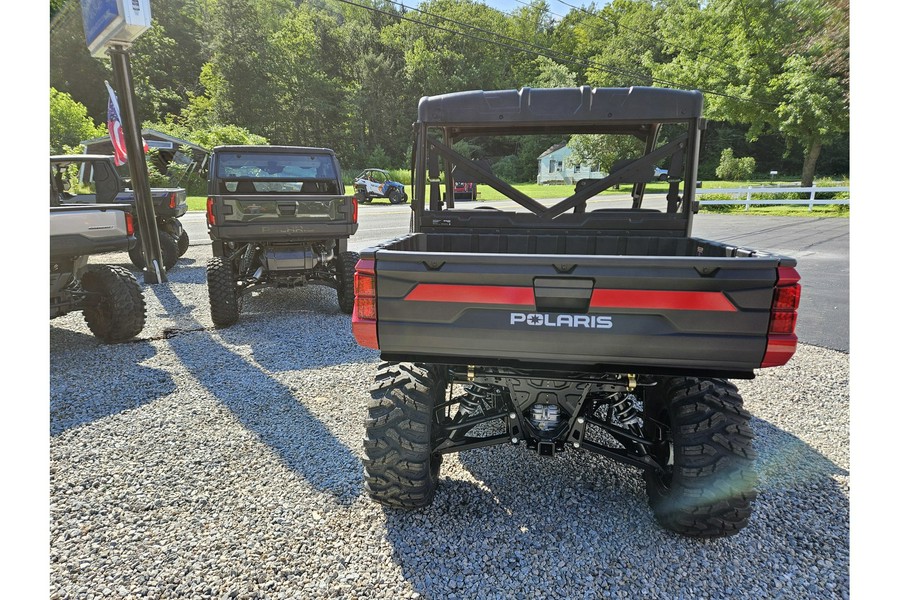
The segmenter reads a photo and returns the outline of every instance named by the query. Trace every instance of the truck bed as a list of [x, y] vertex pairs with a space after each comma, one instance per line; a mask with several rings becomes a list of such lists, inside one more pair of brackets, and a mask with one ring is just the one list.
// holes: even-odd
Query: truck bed
[[[187, 212], [186, 191], [184, 188], [153, 188], [150, 190], [153, 201], [155, 216], [159, 217], [172, 217], [177, 218], [182, 216]], [[136, 201], [135, 192], [130, 189], [126, 189], [116, 195], [115, 202], [128, 204], [134, 208]]]
[[499, 233], [414, 233], [363, 251], [357, 271], [374, 271], [377, 294], [377, 323], [354, 322], [354, 331], [378, 345], [385, 360], [415, 360], [462, 364], [498, 364], [511, 367], [570, 368], [685, 374], [711, 373], [748, 378], [776, 352], [792, 352], [797, 338], [772, 341], [768, 332], [774, 291], [781, 268], [794, 272], [795, 260], [696, 238], [615, 235], [529, 234]]
[[[187, 211], [186, 190], [182, 188], [154, 188], [150, 191], [156, 217], [172, 217], [177, 218], [183, 216]], [[134, 211], [136, 204], [136, 198], [133, 190], [127, 189], [118, 193], [109, 203], [124, 206]], [[97, 194], [77, 194], [64, 200], [64, 204], [92, 205], [97, 202]]]
[[86, 206], [69, 205], [65, 206], [50, 207], [50, 258], [84, 256], [119, 251], [127, 251], [134, 242], [134, 237], [130, 236], [127, 229], [125, 209], [118, 205], [92, 205]]

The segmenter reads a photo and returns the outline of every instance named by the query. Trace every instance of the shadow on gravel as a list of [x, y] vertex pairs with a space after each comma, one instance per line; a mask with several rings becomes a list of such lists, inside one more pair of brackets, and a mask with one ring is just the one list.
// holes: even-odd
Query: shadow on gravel
[[[277, 381], [254, 365], [225, 347], [208, 332], [196, 330], [187, 335], [175, 336], [169, 339], [170, 346], [183, 365], [212, 395], [235, 415], [245, 427], [256, 434], [260, 440], [269, 446], [287, 466], [321, 491], [329, 493], [341, 504], [351, 504], [362, 491], [362, 466], [358, 458], [313, 414], [299, 400], [305, 390], [294, 390]], [[168, 287], [160, 286], [152, 289], [163, 306], [180, 329], [199, 328], [199, 324]], [[286, 354], [297, 350], [284, 349]], [[238, 336], [240, 332], [234, 331], [231, 335]]]
[[456, 458], [477, 482], [443, 477], [433, 504], [424, 510], [408, 512], [385, 508], [388, 541], [393, 545], [393, 556], [410, 585], [426, 598], [471, 598], [475, 589], [502, 597], [580, 598], [584, 597], [711, 598], [842, 598], [849, 594], [849, 509], [847, 496], [835, 478], [847, 473], [799, 439], [765, 422], [756, 421], [762, 487], [750, 525], [736, 536], [715, 540], [694, 540], [660, 529], [651, 514], [640, 472], [596, 456], [573, 452], [544, 460], [522, 449], [507, 446], [467, 451]]
[[[111, 345], [102, 344], [91, 335], [50, 326], [50, 377], [49, 424], [51, 437], [70, 429], [145, 404], [175, 391], [176, 386], [171, 376], [163, 370], [151, 368], [137, 364], [156, 356], [156, 350], [150, 343], [140, 342]], [[86, 365], [95, 367], [86, 369]]]
[[340, 312], [334, 290], [322, 287], [309, 286], [296, 289], [265, 289], [257, 296], [246, 299], [237, 325], [218, 331], [223, 339], [235, 345], [250, 345], [255, 360], [268, 371], [274, 373], [303, 369], [325, 367], [351, 363], [372, 362], [378, 360], [378, 352], [359, 346], [352, 334], [350, 316]]
[[[197, 283], [202, 284], [205, 288], [206, 282], [206, 268], [203, 264], [194, 266], [195, 260], [181, 258], [171, 270], [165, 274], [169, 282], [180, 283]], [[142, 271], [129, 262], [120, 264], [120, 266], [130, 269], [141, 285], [146, 290], [148, 286], [144, 282], [144, 275]]]
[[184, 256], [183, 256], [178, 259], [176, 264], [176, 268], [201, 268], [205, 271], [206, 266], [205, 263], [200, 263], [198, 266], [198, 260]]

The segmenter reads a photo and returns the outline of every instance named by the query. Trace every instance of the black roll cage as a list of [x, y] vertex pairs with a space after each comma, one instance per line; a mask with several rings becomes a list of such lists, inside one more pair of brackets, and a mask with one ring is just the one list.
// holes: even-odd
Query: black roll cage
[[[419, 107], [419, 119], [413, 126], [415, 140], [412, 159], [412, 231], [426, 231], [435, 220], [427, 218], [428, 214], [456, 208], [453, 191], [456, 172], [499, 191], [533, 214], [506, 213], [513, 215], [504, 222], [507, 227], [535, 230], [543, 227], [556, 228], [570, 222], [596, 229], [620, 228], [621, 218], [604, 227], [602, 212], [573, 219], [567, 212], [585, 213], [587, 199], [620, 184], [633, 183], [631, 211], [641, 210], [645, 190], [655, 166], [664, 159], [669, 159], [665, 213], [645, 209], [642, 218], [653, 223], [650, 229], [658, 236], [663, 229], [670, 235], [690, 236], [693, 215], [697, 208], [694, 201], [701, 130], [705, 129], [705, 120], [701, 117], [702, 99], [701, 93], [657, 88], [583, 88], [462, 92], [422, 98]], [[578, 133], [634, 135], [645, 144], [642, 157], [622, 165], [602, 179], [594, 180], [551, 206], [546, 206], [511, 186], [482, 165], [459, 154], [451, 147], [459, 140], [479, 136], [501, 136], [536, 134], [573, 134]], [[661, 146], [656, 147], [663, 124], [682, 124], [687, 130]], [[531, 103], [537, 96], [542, 106], [561, 106], [558, 110], [536, 110]], [[441, 179], [439, 158], [444, 161], [445, 179]], [[579, 99], [580, 103], [574, 110], [572, 99]], [[467, 223], [470, 227], [477, 222], [470, 217]], [[431, 133], [435, 130], [440, 134], [440, 139]], [[497, 228], [495, 220], [489, 227]]]

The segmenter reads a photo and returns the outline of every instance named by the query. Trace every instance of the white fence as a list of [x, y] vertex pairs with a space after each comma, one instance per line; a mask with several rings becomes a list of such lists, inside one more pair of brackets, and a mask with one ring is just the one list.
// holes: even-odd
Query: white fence
[[[749, 210], [751, 205], [808, 205], [811, 212], [814, 205], [849, 205], [849, 198], [837, 199], [817, 199], [815, 194], [827, 192], [849, 192], [849, 187], [814, 187], [793, 187], [787, 186], [783, 187], [763, 186], [757, 187], [718, 189], [706, 189], [700, 188], [695, 191], [696, 196], [711, 194], [729, 194], [734, 195], [735, 199], [715, 200], [699, 200], [701, 206], [706, 205], [722, 205], [745, 204], [745, 210]], [[789, 194], [801, 193], [810, 195], [808, 199], [794, 199], [780, 198], [754, 199], [753, 194]]]

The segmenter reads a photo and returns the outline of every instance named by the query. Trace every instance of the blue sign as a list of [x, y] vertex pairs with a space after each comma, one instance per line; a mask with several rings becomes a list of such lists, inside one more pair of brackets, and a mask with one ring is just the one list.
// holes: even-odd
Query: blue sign
[[150, 0], [80, 0], [82, 8], [85, 35], [89, 52], [96, 58], [104, 58], [108, 47], [112, 45], [129, 45], [151, 26]]
[[117, 4], [117, 0], [82, 0], [82, 6], [83, 20], [86, 39], [89, 46], [108, 28], [119, 15], [119, 10]]

